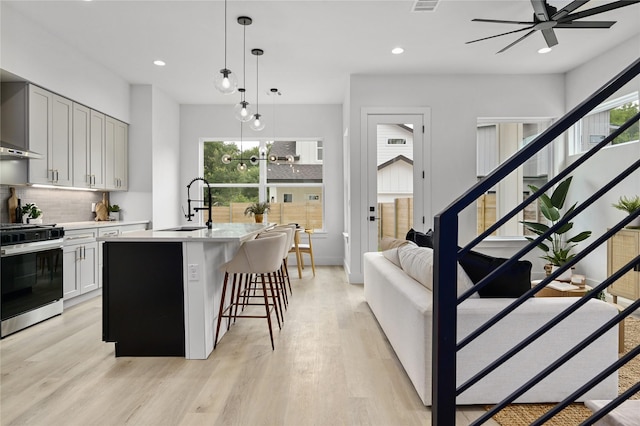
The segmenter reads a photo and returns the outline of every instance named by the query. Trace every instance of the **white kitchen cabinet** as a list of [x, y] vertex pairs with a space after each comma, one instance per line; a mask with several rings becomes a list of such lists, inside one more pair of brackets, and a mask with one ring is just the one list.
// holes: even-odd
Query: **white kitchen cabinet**
[[44, 155], [45, 159], [31, 159], [29, 165], [29, 183], [51, 184], [62, 186], [72, 186], [73, 180], [73, 146], [72, 142], [73, 102], [67, 99], [36, 86], [30, 84], [29, 89], [29, 149]]
[[96, 241], [96, 232], [93, 230], [78, 230], [65, 232], [63, 251], [63, 295], [64, 299], [69, 299], [89, 292], [95, 290], [99, 287], [99, 271], [98, 267], [99, 261], [98, 244]]
[[81, 188], [91, 188], [104, 189], [104, 163], [105, 115], [96, 111], [90, 109], [78, 103], [73, 103], [73, 186]]
[[106, 117], [105, 124], [105, 188], [109, 190], [127, 190], [128, 186], [128, 125], [111, 117]]

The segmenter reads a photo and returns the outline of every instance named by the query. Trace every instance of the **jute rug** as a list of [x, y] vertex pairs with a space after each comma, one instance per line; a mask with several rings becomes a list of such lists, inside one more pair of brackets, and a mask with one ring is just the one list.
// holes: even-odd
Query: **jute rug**
[[[549, 410], [555, 406], [555, 404], [513, 404], [506, 407], [492, 418], [502, 426], [528, 426]], [[545, 425], [556, 426], [569, 426], [578, 425], [589, 417], [593, 413], [581, 403], [573, 403], [559, 413], [551, 420], [545, 423]], [[619, 370], [619, 392], [622, 393], [640, 380], [640, 357], [636, 357]], [[629, 317], [625, 321], [625, 353], [640, 344], [640, 320]], [[636, 393], [631, 399], [640, 399], [640, 394]], [[492, 406], [487, 406], [487, 411]]]

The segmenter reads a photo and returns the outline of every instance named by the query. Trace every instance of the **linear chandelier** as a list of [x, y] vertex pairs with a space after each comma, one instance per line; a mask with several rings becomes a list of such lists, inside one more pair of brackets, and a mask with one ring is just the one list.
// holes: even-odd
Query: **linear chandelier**
[[253, 155], [248, 158], [244, 158], [243, 153], [243, 130], [244, 122], [240, 121], [240, 158], [233, 158], [230, 154], [226, 154], [222, 156], [221, 161], [224, 164], [229, 164], [233, 161], [237, 161], [239, 163], [236, 167], [238, 171], [243, 172], [247, 170], [248, 168], [247, 162], [252, 165], [258, 165], [260, 160], [266, 160], [266, 152], [263, 148], [259, 148], [259, 156]]

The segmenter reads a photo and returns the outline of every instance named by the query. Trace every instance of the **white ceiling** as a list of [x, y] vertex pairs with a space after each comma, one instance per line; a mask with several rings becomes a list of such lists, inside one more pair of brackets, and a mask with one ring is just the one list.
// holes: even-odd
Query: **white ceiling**
[[[290, 104], [339, 104], [343, 102], [349, 74], [530, 73], [552, 73], [565, 72], [640, 33], [640, 5], [636, 4], [592, 17], [585, 20], [618, 20], [611, 29], [556, 29], [559, 43], [552, 52], [544, 55], [536, 53], [545, 43], [539, 32], [504, 53], [495, 53], [524, 33], [514, 34], [468, 45], [466, 41], [520, 28], [512, 25], [471, 22], [472, 18], [531, 21], [533, 11], [529, 0], [468, 1], [441, 0], [435, 12], [412, 12], [414, 1], [389, 0], [323, 1], [300, 0], [260, 1], [228, 0], [228, 68], [242, 75], [242, 26], [236, 23], [237, 16], [247, 15], [254, 20], [246, 29], [246, 49], [261, 48], [266, 52], [259, 60], [260, 95], [263, 100], [269, 88], [276, 87], [283, 93], [278, 102]], [[115, 72], [132, 84], [153, 84], [182, 104], [234, 104], [238, 95], [225, 96], [218, 93], [213, 86], [213, 76], [224, 64], [224, 1], [124, 1], [120, 0], [12, 1], [3, 0], [1, 5], [13, 8], [84, 54]], [[256, 56], [246, 53], [247, 100], [254, 101]], [[391, 55], [390, 50], [401, 45], [406, 51], [401, 55]], [[162, 59], [168, 64], [162, 68], [151, 64], [154, 59]], [[583, 9], [611, 2], [592, 0]], [[550, 4], [559, 8], [570, 2], [550, 0]]]

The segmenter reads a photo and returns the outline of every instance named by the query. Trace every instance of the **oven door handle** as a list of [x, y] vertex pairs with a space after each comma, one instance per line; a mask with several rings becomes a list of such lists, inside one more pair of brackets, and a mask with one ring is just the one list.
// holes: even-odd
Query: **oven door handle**
[[1, 252], [1, 257], [4, 257], [36, 252], [45, 251], [58, 248], [62, 249], [63, 245], [63, 239], [57, 239], [56, 240], [52, 240], [33, 242], [2, 247]]

